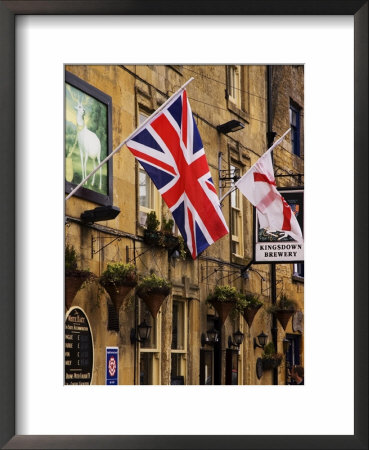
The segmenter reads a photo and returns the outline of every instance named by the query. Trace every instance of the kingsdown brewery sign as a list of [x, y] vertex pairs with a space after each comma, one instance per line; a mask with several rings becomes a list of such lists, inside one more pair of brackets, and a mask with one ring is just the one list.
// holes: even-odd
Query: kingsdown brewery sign
[[[285, 232], [260, 228], [256, 214], [255, 225], [254, 261], [260, 263], [267, 263], [276, 262], [280, 263], [287, 262], [303, 262], [304, 258], [304, 243], [296, 241]], [[279, 189], [279, 191], [291, 208], [298, 222], [303, 234], [303, 217], [304, 213], [303, 194], [303, 189], [288, 190]]]
[[65, 385], [88, 385], [91, 383], [93, 363], [93, 345], [92, 336], [88, 320], [83, 310], [77, 307], [68, 311], [65, 323]]

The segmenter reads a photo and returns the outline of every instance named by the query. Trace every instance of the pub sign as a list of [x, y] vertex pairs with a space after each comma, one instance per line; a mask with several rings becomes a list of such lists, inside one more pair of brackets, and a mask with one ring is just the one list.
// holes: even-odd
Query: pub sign
[[[268, 230], [260, 227], [256, 212], [254, 207], [255, 226], [254, 237], [254, 259], [255, 263], [290, 263], [303, 262], [304, 258], [304, 242], [297, 242], [285, 232], [273, 230]], [[304, 192], [302, 188], [292, 189], [283, 189], [277, 189], [289, 205], [299, 224], [302, 232], [304, 234], [303, 226], [304, 210]]]
[[91, 384], [93, 364], [93, 344], [92, 335], [88, 319], [84, 311], [78, 307], [74, 307], [67, 312], [65, 324], [65, 385], [87, 385]]

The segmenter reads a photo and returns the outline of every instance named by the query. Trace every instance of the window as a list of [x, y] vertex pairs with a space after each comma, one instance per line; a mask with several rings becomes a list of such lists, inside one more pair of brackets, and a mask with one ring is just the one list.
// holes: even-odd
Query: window
[[[138, 169], [138, 177], [139, 213], [139, 221], [140, 225], [144, 226], [146, 222], [146, 218], [148, 213], [152, 211], [156, 212], [158, 218], [160, 218], [160, 195], [154, 184], [140, 163]], [[141, 112], [139, 114], [139, 124], [142, 124], [147, 118], [149, 116]]]
[[[240, 195], [240, 190], [236, 189], [230, 194], [231, 200], [231, 225], [232, 247], [232, 253], [239, 256], [243, 256], [243, 237], [242, 214], [242, 199]], [[230, 165], [230, 176], [232, 177], [238, 169], [234, 165]], [[232, 186], [234, 186], [234, 181], [232, 181]]]
[[152, 327], [149, 339], [144, 342], [139, 344], [140, 360], [140, 385], [155, 385], [160, 384], [160, 332], [161, 322], [159, 313], [155, 319], [152, 316], [144, 302], [140, 300], [139, 305], [139, 324], [144, 320]]
[[228, 94], [229, 100], [233, 102], [238, 108], [241, 108], [241, 66], [237, 65], [229, 66], [228, 79]]
[[141, 165], [139, 165], [139, 203], [140, 207], [151, 210], [155, 210], [155, 187], [153, 183], [148, 175]]
[[291, 135], [291, 139], [292, 151], [295, 155], [300, 156], [300, 109], [295, 105], [294, 104], [290, 104], [290, 119]]
[[178, 300], [173, 300], [172, 317], [172, 332], [171, 355], [171, 384], [185, 384], [186, 380], [186, 352], [187, 348], [186, 344], [187, 334], [186, 330], [187, 316], [186, 302]]
[[111, 331], [119, 332], [119, 320], [118, 315], [115, 308], [113, 304], [112, 304], [111, 301], [107, 302], [108, 314], [108, 318], [107, 329]]
[[291, 367], [294, 365], [299, 365], [300, 363], [301, 340], [301, 335], [287, 334], [286, 337], [290, 342], [291, 344], [287, 352], [286, 357], [286, 362], [289, 367]]
[[304, 263], [297, 263], [293, 265], [293, 276], [297, 277], [304, 278]]

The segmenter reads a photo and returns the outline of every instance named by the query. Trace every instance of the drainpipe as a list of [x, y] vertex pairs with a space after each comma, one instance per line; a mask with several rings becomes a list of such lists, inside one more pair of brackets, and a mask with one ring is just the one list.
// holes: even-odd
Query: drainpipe
[[[222, 161], [222, 157], [223, 153], [219, 151], [218, 154], [218, 171], [219, 177], [220, 179], [221, 170], [222, 166], [221, 165]], [[221, 200], [222, 196], [222, 191], [221, 182], [219, 178], [219, 197]]]
[[[268, 65], [267, 68], [267, 148], [271, 147], [274, 141], [276, 134], [276, 132], [272, 131], [272, 66]], [[273, 159], [273, 155], [272, 153], [272, 157]]]
[[[268, 65], [267, 68], [267, 148], [270, 148], [272, 146], [276, 133], [272, 129], [272, 66]], [[272, 305], [275, 305], [277, 300], [276, 289], [276, 263], [271, 263], [270, 267], [271, 277], [271, 297]], [[272, 319], [272, 341], [274, 345], [275, 350], [278, 351], [277, 347], [278, 341], [278, 333], [277, 320], [275, 314], [273, 314]], [[278, 367], [273, 370], [273, 384], [278, 386]], [[273, 153], [272, 155], [272, 162], [273, 160]]]
[[[272, 305], [276, 305], [276, 263], [271, 263], [271, 287]], [[275, 350], [278, 351], [277, 346], [278, 342], [277, 337], [278, 339], [278, 334], [277, 319], [275, 314], [273, 314], [272, 317], [272, 341], [274, 345]], [[278, 385], [278, 368], [274, 368], [273, 371], [273, 383], [274, 385]]]

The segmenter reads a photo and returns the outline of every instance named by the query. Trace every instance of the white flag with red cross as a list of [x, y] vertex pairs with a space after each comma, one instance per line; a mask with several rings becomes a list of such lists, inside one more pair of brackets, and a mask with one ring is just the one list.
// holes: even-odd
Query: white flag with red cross
[[289, 235], [295, 240], [300, 242], [303, 240], [301, 229], [294, 214], [286, 201], [278, 191], [276, 186], [270, 148], [235, 184], [235, 185], [250, 202], [255, 206], [261, 228], [265, 228], [269, 231], [282, 231]]

